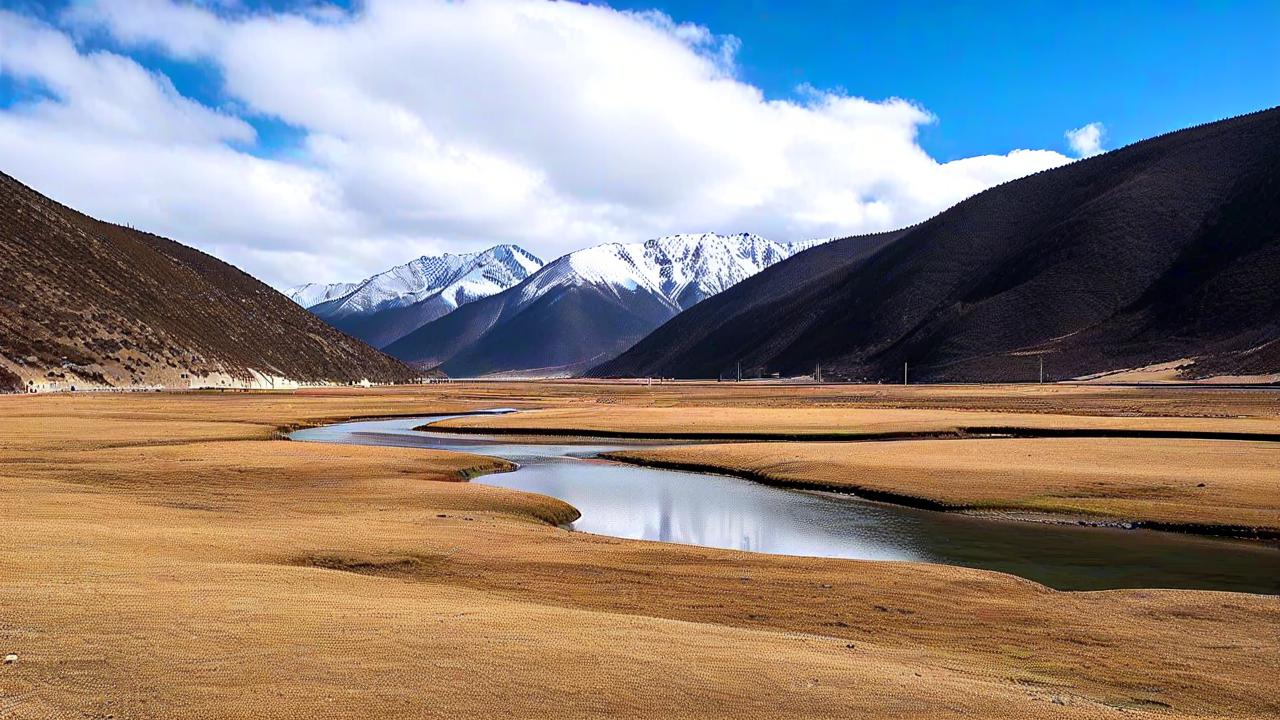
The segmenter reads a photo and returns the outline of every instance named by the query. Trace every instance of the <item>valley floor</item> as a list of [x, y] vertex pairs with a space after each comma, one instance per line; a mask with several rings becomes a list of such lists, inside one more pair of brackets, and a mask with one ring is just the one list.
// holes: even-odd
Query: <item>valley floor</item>
[[[9, 717], [906, 717], [1276, 717], [1275, 677], [1280, 674], [1280, 602], [1272, 596], [1161, 590], [1061, 593], [1009, 575], [935, 565], [809, 559], [620, 540], [561, 530], [575, 511], [557, 500], [466, 482], [464, 478], [509, 467], [502, 460], [429, 450], [311, 444], [280, 440], [286, 428], [356, 417], [427, 414], [504, 406], [547, 410], [488, 420], [525, 423], [548, 414], [561, 425], [575, 417], [612, 430], [850, 431], [861, 416], [887, 428], [955, 423], [958, 410], [1000, 425], [1010, 413], [1053, 425], [1133, 423], [1259, 434], [1280, 426], [1274, 393], [1081, 387], [899, 388], [580, 383], [458, 384], [399, 389], [0, 398], [0, 654], [17, 658], [0, 666], [0, 716]], [[1197, 483], [1169, 485], [1225, 519], [1245, 506], [1265, 521], [1280, 489], [1264, 472], [1273, 445], [1261, 442], [1103, 439], [959, 440], [797, 445], [798, 472], [845, 463], [884, 468], [896, 456], [923, 494], [953, 493], [956, 502], [1003, 501], [1009, 491], [988, 475], [1010, 465], [1008, 477], [1053, 477], [1062, 502], [1077, 503], [1089, 487], [1090, 512], [1124, 514], [1127, 489], [1189, 468]], [[767, 444], [697, 447], [724, 464], [779, 468]], [[952, 473], [945, 484], [923, 484], [938, 470]], [[1144, 447], [1146, 442], [1171, 442], [1170, 453]], [[945, 443], [990, 443], [971, 452]], [[1041, 448], [1017, 443], [1084, 443]]]

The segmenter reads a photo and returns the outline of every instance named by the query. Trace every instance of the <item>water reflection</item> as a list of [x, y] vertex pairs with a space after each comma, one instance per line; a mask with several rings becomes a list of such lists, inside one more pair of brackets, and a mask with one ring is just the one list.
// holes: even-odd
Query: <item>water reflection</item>
[[646, 443], [517, 443], [477, 436], [414, 432], [431, 417], [364, 421], [294, 432], [297, 440], [455, 449], [505, 458], [521, 464], [518, 471], [481, 477], [478, 482], [557, 497], [578, 508], [583, 516], [572, 525], [576, 530], [620, 537], [793, 555], [886, 560], [917, 560], [1011, 572], [1062, 589], [1099, 589], [1123, 587], [1172, 587], [1280, 593], [1280, 550], [1272, 546], [1163, 533], [999, 521], [871, 503], [844, 495], [778, 489], [731, 477], [636, 467], [592, 459], [597, 453]]
[[850, 506], [805, 493], [783, 491], [733, 478], [712, 475], [654, 470], [604, 462], [564, 458], [549, 463], [543, 459], [517, 458], [527, 461], [519, 472], [483, 478], [482, 482], [554, 496], [576, 506], [583, 514], [573, 527], [584, 531], [622, 537], [795, 555], [902, 560], [925, 559], [905, 544], [883, 536], [884, 522], [876, 505]]

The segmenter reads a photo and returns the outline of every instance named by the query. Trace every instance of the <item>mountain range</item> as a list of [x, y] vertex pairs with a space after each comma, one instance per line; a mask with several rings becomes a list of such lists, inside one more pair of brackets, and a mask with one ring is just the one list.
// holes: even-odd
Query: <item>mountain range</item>
[[748, 233], [727, 236], [708, 233], [699, 235], [674, 235], [638, 243], [601, 245], [574, 252], [553, 261], [509, 289], [468, 304], [421, 327], [385, 347], [386, 352], [420, 367], [436, 367], [454, 376], [513, 375], [559, 376], [574, 374], [619, 353], [677, 314], [814, 244], [782, 244]]
[[678, 315], [624, 353], [591, 369], [591, 376], [667, 376], [705, 378], [735, 373], [740, 362], [746, 374], [808, 374], [820, 362], [827, 378], [902, 382], [905, 364], [910, 378], [925, 381], [1035, 381], [1043, 364], [1049, 379], [1073, 378], [1164, 365], [1181, 378], [1220, 376], [1274, 377], [1280, 370], [1280, 109], [1272, 109], [1175, 132], [991, 188], [914, 227], [887, 235], [841, 240], [796, 256]]
[[[1094, 377], [1275, 380], [1280, 373], [1280, 111], [1272, 109], [1168, 134], [991, 188], [918, 225], [889, 233], [784, 245], [753, 235], [681, 235], [587, 248], [546, 263], [514, 245], [499, 245], [480, 253], [423, 257], [357, 283], [299, 286], [286, 297], [226, 263], [169, 239], [90, 218], [0, 175], [0, 382], [2, 390], [137, 386], [196, 387], [277, 387], [300, 383], [407, 382], [436, 366], [455, 376], [637, 376], [712, 377], [809, 374], [820, 364], [827, 379], [901, 382], [905, 368], [912, 381], [1031, 381]], [[352, 335], [386, 346], [385, 355]]]
[[0, 172], [0, 318], [0, 389], [23, 390], [163, 385], [167, 387], [277, 387], [302, 382], [408, 382], [422, 373], [337, 331], [265, 285], [227, 263], [165, 238], [94, 219], [53, 201]]
[[335, 327], [376, 347], [382, 347], [425, 324], [467, 303], [499, 292], [516, 284], [544, 265], [539, 258], [515, 245], [498, 245], [478, 253], [425, 256], [375, 275], [361, 282], [324, 285], [309, 283], [286, 291], [289, 297]]

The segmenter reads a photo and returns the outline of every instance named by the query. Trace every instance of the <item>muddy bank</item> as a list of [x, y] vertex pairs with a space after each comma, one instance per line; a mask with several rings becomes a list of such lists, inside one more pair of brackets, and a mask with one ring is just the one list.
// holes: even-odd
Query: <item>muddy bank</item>
[[618, 430], [589, 428], [443, 425], [429, 423], [415, 429], [425, 431], [480, 435], [504, 435], [526, 437], [582, 438], [730, 442], [742, 441], [867, 442], [910, 440], [967, 439], [1105, 438], [1211, 440], [1280, 442], [1280, 432], [1247, 432], [1200, 430], [1103, 428], [1049, 428], [1006, 426], [970, 426], [947, 430], [868, 432], [689, 432], [675, 431], [663, 432]]

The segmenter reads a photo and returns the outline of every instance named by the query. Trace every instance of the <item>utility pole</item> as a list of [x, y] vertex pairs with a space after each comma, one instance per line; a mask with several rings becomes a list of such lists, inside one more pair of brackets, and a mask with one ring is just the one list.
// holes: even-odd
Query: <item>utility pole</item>
[[1039, 355], [1039, 383], [1042, 384], [1044, 383], [1044, 360], [1043, 355]]
[[908, 363], [904, 361], [903, 374], [903, 382], [904, 386], [908, 384]]
[[741, 371], [741, 363], [739, 360], [737, 363], [737, 371], [736, 375], [737, 379], [737, 382], [741, 382], [742, 378]]
[[822, 383], [821, 366], [818, 362], [815, 367], [815, 379], [816, 383], [820, 384]]

